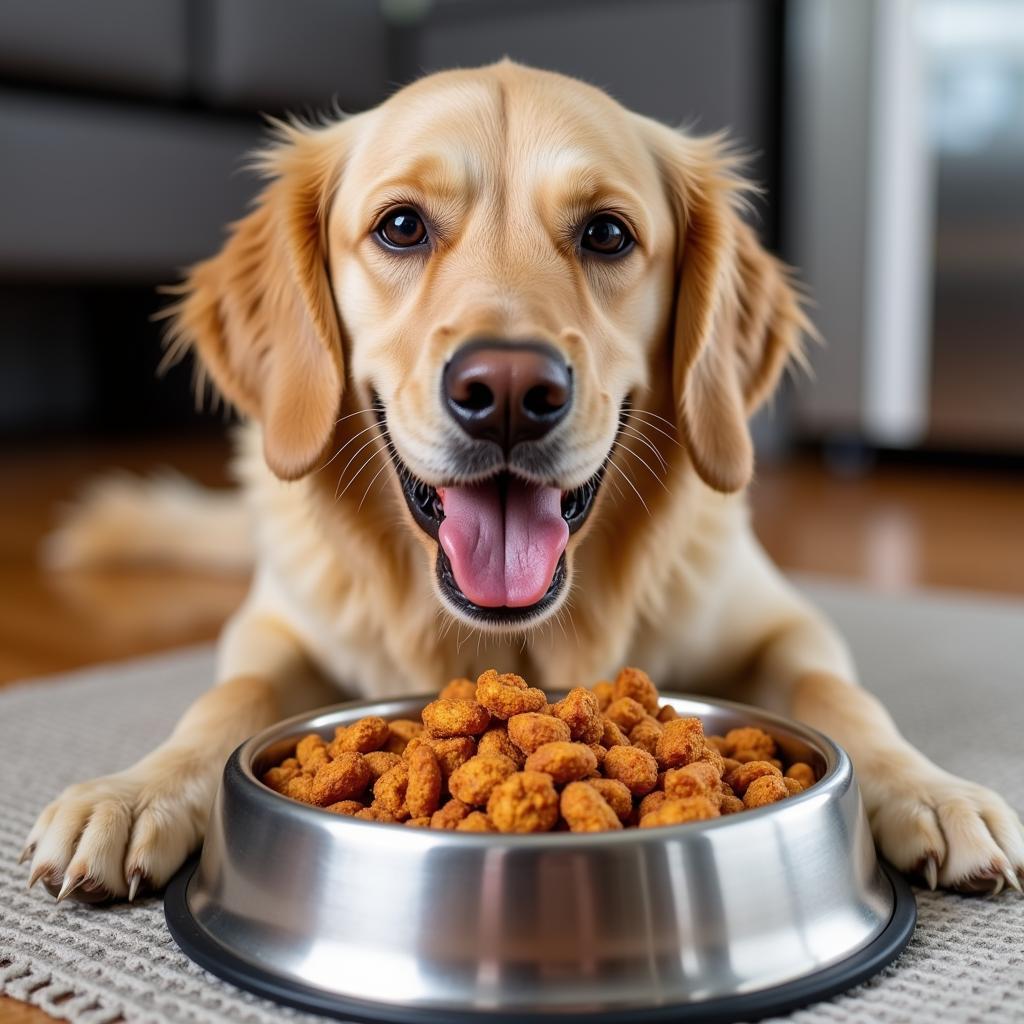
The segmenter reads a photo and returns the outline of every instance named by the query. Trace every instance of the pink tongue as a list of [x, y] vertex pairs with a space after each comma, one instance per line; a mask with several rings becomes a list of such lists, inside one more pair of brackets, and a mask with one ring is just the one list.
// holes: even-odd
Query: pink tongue
[[445, 516], [439, 528], [439, 540], [450, 561], [456, 581], [467, 599], [482, 607], [526, 607], [539, 601], [549, 588], [557, 565], [568, 539], [568, 526], [561, 514], [561, 493], [559, 489], [530, 484], [508, 477], [504, 508], [497, 480], [469, 486], [452, 486], [438, 490]]

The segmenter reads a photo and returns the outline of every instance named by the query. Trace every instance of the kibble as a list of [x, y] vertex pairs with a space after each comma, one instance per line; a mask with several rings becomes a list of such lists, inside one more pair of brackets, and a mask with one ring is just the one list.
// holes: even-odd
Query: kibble
[[720, 735], [705, 735], [701, 719], [680, 716], [670, 704], [662, 705], [653, 681], [640, 669], [626, 668], [612, 681], [601, 681], [588, 688], [576, 686], [555, 703], [516, 674], [488, 670], [476, 679], [454, 678], [423, 711], [421, 721], [367, 716], [337, 729], [329, 740], [313, 732], [300, 738], [291, 754], [263, 771], [262, 782], [278, 793], [344, 817], [421, 828], [480, 833], [599, 832], [686, 824], [766, 806], [802, 793], [818, 781], [812, 764], [786, 757], [771, 734], [755, 726], [740, 726]]

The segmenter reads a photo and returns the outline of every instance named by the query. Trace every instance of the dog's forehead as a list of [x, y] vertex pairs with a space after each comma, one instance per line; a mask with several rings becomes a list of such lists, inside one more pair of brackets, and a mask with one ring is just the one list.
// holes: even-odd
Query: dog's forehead
[[635, 126], [631, 113], [599, 90], [562, 76], [504, 63], [472, 72], [449, 72], [428, 77], [401, 91], [375, 110], [348, 161], [351, 175], [369, 186], [409, 178], [434, 191], [476, 191], [500, 180], [521, 188], [541, 178], [593, 176], [640, 191], [653, 187], [656, 168]]

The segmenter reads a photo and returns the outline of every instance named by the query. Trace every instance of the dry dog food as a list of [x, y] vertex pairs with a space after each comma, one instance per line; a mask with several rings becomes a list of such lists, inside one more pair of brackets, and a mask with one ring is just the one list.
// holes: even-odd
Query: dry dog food
[[293, 755], [265, 772], [262, 781], [274, 791], [338, 814], [417, 827], [478, 832], [530, 833], [562, 830], [590, 832], [671, 825], [718, 817], [773, 803], [803, 791], [817, 781], [814, 767], [804, 762], [786, 763], [771, 734], [752, 726], [734, 728], [723, 736], [705, 735], [700, 719], [679, 716], [671, 706], [661, 706], [657, 689], [642, 670], [625, 667], [614, 682], [602, 681], [590, 688], [576, 687], [555, 704], [517, 675], [488, 670], [476, 680], [453, 679], [423, 711], [420, 721], [369, 716], [337, 729], [331, 741], [312, 733], [298, 741]]

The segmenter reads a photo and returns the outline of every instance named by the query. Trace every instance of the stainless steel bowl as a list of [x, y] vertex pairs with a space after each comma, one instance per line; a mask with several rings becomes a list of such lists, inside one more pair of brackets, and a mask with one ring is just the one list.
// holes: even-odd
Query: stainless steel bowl
[[343, 705], [276, 725], [244, 743], [228, 761], [198, 866], [188, 865], [169, 887], [166, 902], [168, 924], [183, 950], [212, 972], [253, 991], [320, 1012], [378, 1020], [455, 1020], [466, 1014], [491, 1020], [560, 1019], [576, 1013], [623, 1020], [741, 1019], [779, 1012], [846, 988], [879, 970], [902, 950], [914, 929], [914, 900], [905, 882], [878, 862], [849, 758], [818, 732], [754, 708], [722, 701], [665, 695], [680, 714], [700, 716], [710, 734], [742, 724], [758, 725], [773, 734], [788, 756], [814, 763], [823, 778], [814, 788], [779, 804], [723, 818], [673, 827], [594, 834], [496, 835], [412, 829], [341, 817], [292, 801], [265, 788], [256, 777], [311, 730], [329, 737], [335, 727], [371, 713], [388, 718], [417, 716], [424, 698]]

